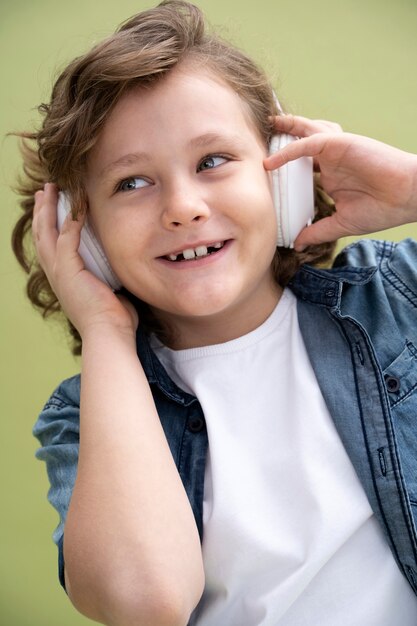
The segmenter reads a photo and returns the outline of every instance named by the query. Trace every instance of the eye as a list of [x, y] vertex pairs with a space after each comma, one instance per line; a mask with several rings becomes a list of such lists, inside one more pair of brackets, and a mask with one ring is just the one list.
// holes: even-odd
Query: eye
[[122, 192], [128, 191], [135, 190], [149, 185], [151, 183], [145, 179], [141, 177], [130, 177], [132, 178], [125, 179], [120, 182], [117, 187], [117, 191], [124, 191]]
[[215, 168], [224, 163], [228, 160], [226, 157], [218, 155], [210, 155], [212, 156], [207, 156], [202, 159], [199, 164], [197, 168], [197, 173], [204, 170], [211, 169]]

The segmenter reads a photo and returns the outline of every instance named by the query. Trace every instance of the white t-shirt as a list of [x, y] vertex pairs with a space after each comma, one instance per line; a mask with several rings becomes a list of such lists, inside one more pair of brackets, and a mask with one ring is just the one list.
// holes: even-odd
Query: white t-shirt
[[414, 626], [417, 622], [417, 599], [395, 562], [329, 414], [307, 355], [298, 324], [296, 298], [286, 289], [274, 312], [260, 327], [246, 335], [223, 344], [175, 352], [154, 342], [158, 357], [179, 386], [197, 396], [203, 408], [208, 430], [209, 448], [206, 468], [203, 510], [204, 535], [202, 548], [206, 578], [205, 592], [190, 621], [195, 626]]

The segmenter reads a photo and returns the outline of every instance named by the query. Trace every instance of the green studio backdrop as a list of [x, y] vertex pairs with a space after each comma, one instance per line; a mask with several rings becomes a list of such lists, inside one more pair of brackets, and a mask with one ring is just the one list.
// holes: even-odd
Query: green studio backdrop
[[[48, 486], [44, 465], [34, 459], [36, 443], [31, 434], [32, 425], [49, 394], [61, 380], [79, 371], [79, 362], [70, 355], [67, 337], [58, 324], [43, 322], [24, 297], [24, 277], [10, 251], [10, 233], [19, 211], [16, 199], [11, 190], [20, 166], [16, 139], [5, 137], [8, 131], [27, 129], [38, 120], [36, 105], [48, 99], [53, 78], [67, 61], [113, 30], [116, 25], [134, 13], [152, 5], [141, 0], [73, 0], [69, 2], [46, 0], [3, 0], [0, 6], [1, 140], [1, 248], [1, 399], [1, 437], [0, 474], [2, 478], [0, 573], [0, 623], [5, 626], [76, 626], [90, 622], [74, 611], [58, 583], [56, 549], [50, 537], [58, 517], [45, 499]], [[280, 98], [293, 112], [338, 121], [347, 130], [367, 135], [417, 153], [416, 99], [417, 5], [414, 0], [282, 0], [260, 0], [255, 3], [243, 3], [239, 0], [196, 0], [213, 24], [225, 26], [225, 34], [264, 65], [272, 75]], [[388, 231], [380, 236], [397, 240], [408, 235], [417, 236], [417, 227], [411, 226]]]

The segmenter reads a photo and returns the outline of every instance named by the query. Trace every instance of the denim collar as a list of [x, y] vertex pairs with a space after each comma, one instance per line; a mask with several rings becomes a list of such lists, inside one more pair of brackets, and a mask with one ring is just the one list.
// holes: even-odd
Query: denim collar
[[363, 267], [345, 266], [328, 269], [320, 269], [307, 265], [303, 265], [289, 282], [288, 286], [298, 298], [312, 303], [330, 308], [340, 308], [341, 297], [344, 284], [356, 286], [364, 285], [371, 280], [377, 270], [376, 266]]
[[149, 383], [157, 386], [168, 398], [185, 407], [196, 401], [195, 397], [185, 392], [174, 383], [168, 375], [165, 369], [153, 351], [150, 345], [150, 340], [148, 335], [144, 329], [139, 325], [136, 338], [137, 353]]

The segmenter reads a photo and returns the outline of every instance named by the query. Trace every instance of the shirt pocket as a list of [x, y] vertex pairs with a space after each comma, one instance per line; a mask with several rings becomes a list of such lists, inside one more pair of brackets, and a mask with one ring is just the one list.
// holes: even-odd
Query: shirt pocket
[[414, 394], [417, 389], [417, 348], [411, 341], [407, 341], [403, 350], [400, 354], [383, 372], [391, 408], [395, 408]]
[[383, 372], [388, 395], [404, 478], [407, 486], [411, 504], [417, 507], [417, 347], [410, 341], [406, 341], [405, 347], [399, 355]]

